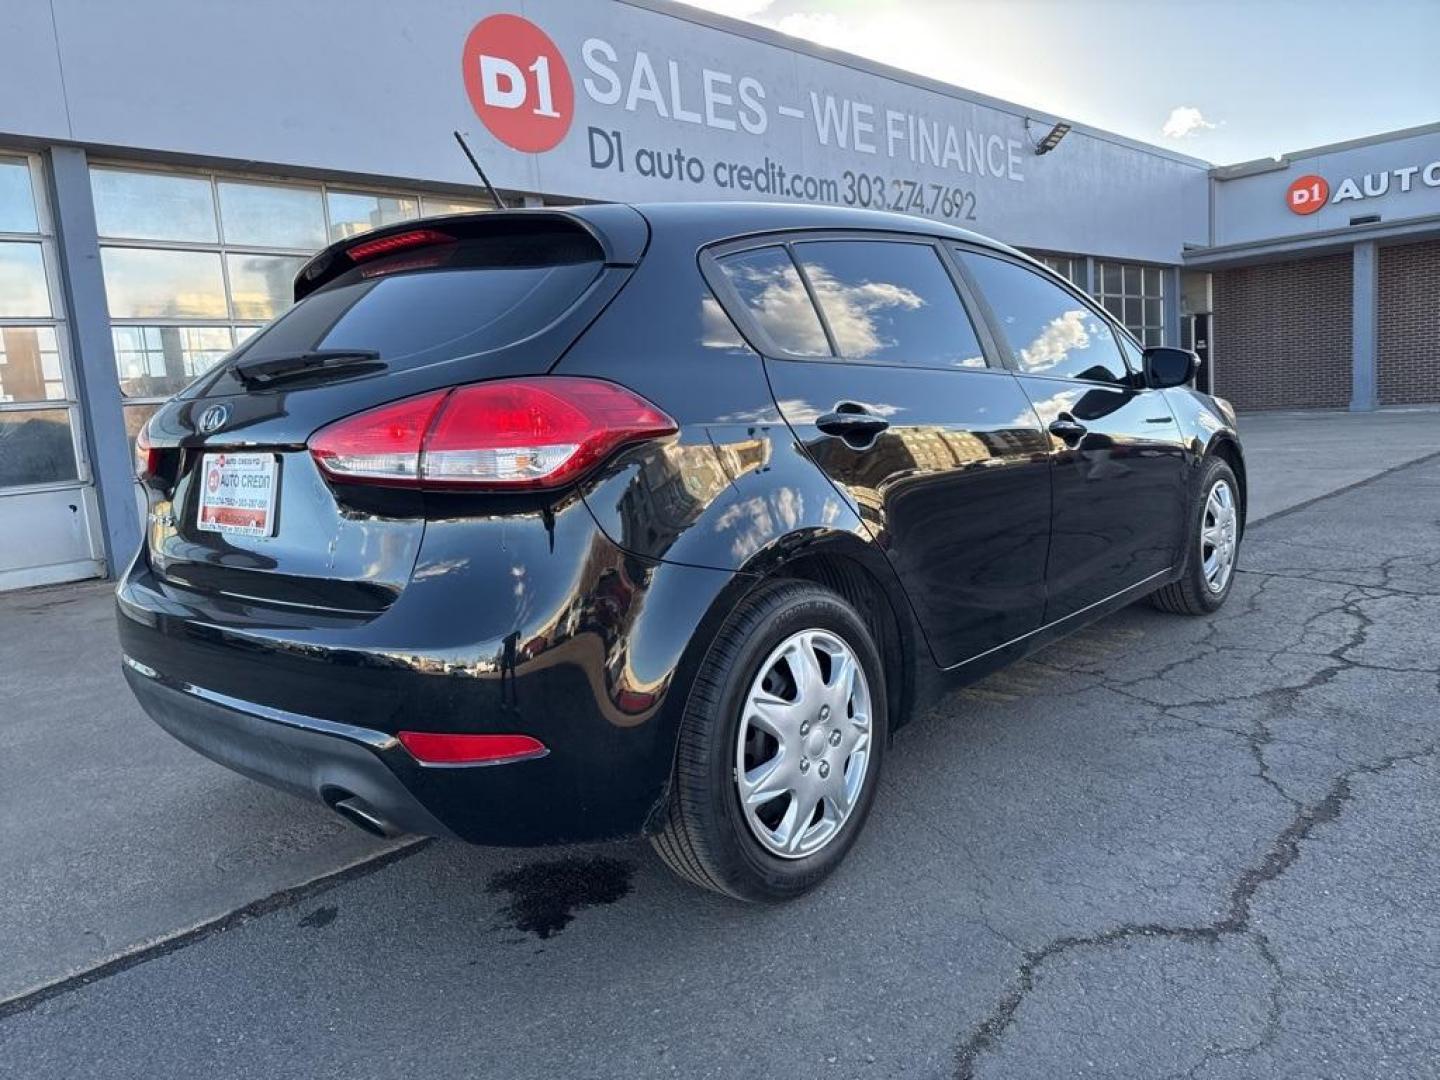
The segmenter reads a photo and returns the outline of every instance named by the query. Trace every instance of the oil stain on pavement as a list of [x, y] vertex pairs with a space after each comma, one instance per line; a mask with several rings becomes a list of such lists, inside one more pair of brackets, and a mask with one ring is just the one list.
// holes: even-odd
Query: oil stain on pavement
[[493, 874], [486, 886], [488, 894], [509, 893], [510, 899], [499, 914], [513, 927], [544, 939], [552, 937], [572, 921], [577, 909], [613, 903], [630, 892], [633, 867], [628, 862], [606, 857], [568, 857], [523, 866]]

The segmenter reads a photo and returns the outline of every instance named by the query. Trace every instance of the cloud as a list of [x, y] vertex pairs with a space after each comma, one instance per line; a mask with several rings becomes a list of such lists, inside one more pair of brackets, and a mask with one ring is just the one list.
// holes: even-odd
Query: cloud
[[[1027, 372], [1043, 372], [1067, 361], [1071, 352], [1086, 349], [1090, 343], [1090, 328], [1087, 324], [1088, 311], [1082, 309], [1072, 309], [1051, 320], [1031, 343], [1020, 350], [1021, 368]], [[1093, 316], [1089, 316], [1089, 322], [1092, 327], [1095, 321]]]
[[841, 354], [853, 358], [867, 358], [894, 344], [884, 336], [880, 323], [886, 309], [916, 310], [925, 304], [920, 296], [905, 287], [893, 283], [864, 281], [852, 284], [841, 282], [820, 265], [807, 264], [806, 268], [816, 293], [827, 316]]
[[1161, 129], [1161, 134], [1166, 138], [1179, 139], [1191, 136], [1201, 130], [1214, 128], [1218, 125], [1207, 120], [1197, 107], [1181, 105], [1174, 108]]

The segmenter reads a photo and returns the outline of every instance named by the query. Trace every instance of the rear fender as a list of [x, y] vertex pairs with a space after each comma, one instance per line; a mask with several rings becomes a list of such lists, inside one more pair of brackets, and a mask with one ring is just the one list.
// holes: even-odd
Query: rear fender
[[[917, 696], [917, 678], [933, 666], [915, 664], [925, 643], [894, 569], [871, 539], [859, 516], [797, 446], [788, 428], [777, 419], [773, 422], [742, 425], [716, 424], [689, 428], [673, 442], [640, 445], [621, 455], [584, 495], [602, 530], [623, 551], [655, 563], [654, 585], [667, 576], [667, 567], [706, 568], [734, 575], [730, 583], [710, 597], [671, 598], [664, 610], [653, 612], [658, 632], [651, 636], [647, 626], [636, 626], [652, 648], [674, 650], [654, 666], [671, 670], [675, 711], [666, 716], [666, 738], [677, 738], [687, 689], [721, 626], [743, 597], [761, 581], [779, 576], [812, 579], [846, 596], [871, 622], [891, 679], [891, 714], [899, 724]], [[649, 601], [640, 622], [648, 623], [652, 614]]]

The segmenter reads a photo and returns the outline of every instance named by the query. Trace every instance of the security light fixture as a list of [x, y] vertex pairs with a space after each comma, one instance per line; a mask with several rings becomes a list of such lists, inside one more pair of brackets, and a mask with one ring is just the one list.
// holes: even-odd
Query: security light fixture
[[1036, 156], [1045, 155], [1054, 149], [1071, 129], [1071, 125], [1064, 122], [1057, 122], [1047, 134], [1035, 145], [1034, 152]]

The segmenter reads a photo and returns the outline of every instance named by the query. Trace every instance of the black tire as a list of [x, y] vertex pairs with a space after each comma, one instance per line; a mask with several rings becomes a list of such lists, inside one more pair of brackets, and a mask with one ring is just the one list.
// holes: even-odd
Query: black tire
[[[699, 886], [743, 900], [776, 902], [797, 897], [817, 885], [841, 862], [860, 833], [875, 797], [888, 737], [885, 683], [879, 652], [870, 631], [856, 611], [837, 594], [807, 581], [777, 581], [761, 584], [737, 606], [718, 633], [692, 685], [683, 717], [672, 781], [662, 827], [650, 839], [661, 858], [679, 876]], [[806, 629], [819, 629], [840, 638], [858, 660], [869, 686], [871, 722], [869, 757], [860, 793], [831, 840], [808, 856], [788, 858], [772, 854], [754, 834], [742, 810], [735, 765], [744, 702], [761, 665], [782, 642]]]
[[1195, 499], [1187, 518], [1185, 562], [1180, 578], [1152, 593], [1150, 599], [1153, 606], [1168, 613], [1190, 615], [1205, 615], [1217, 611], [1224, 603], [1234, 583], [1235, 575], [1233, 567], [1218, 591], [1206, 580], [1201, 533], [1208, 497], [1217, 482], [1225, 481], [1236, 499], [1237, 528], [1234, 543], [1237, 562], [1241, 528], [1238, 503], [1239, 486], [1231, 467], [1221, 458], [1208, 458], [1203, 465]]

